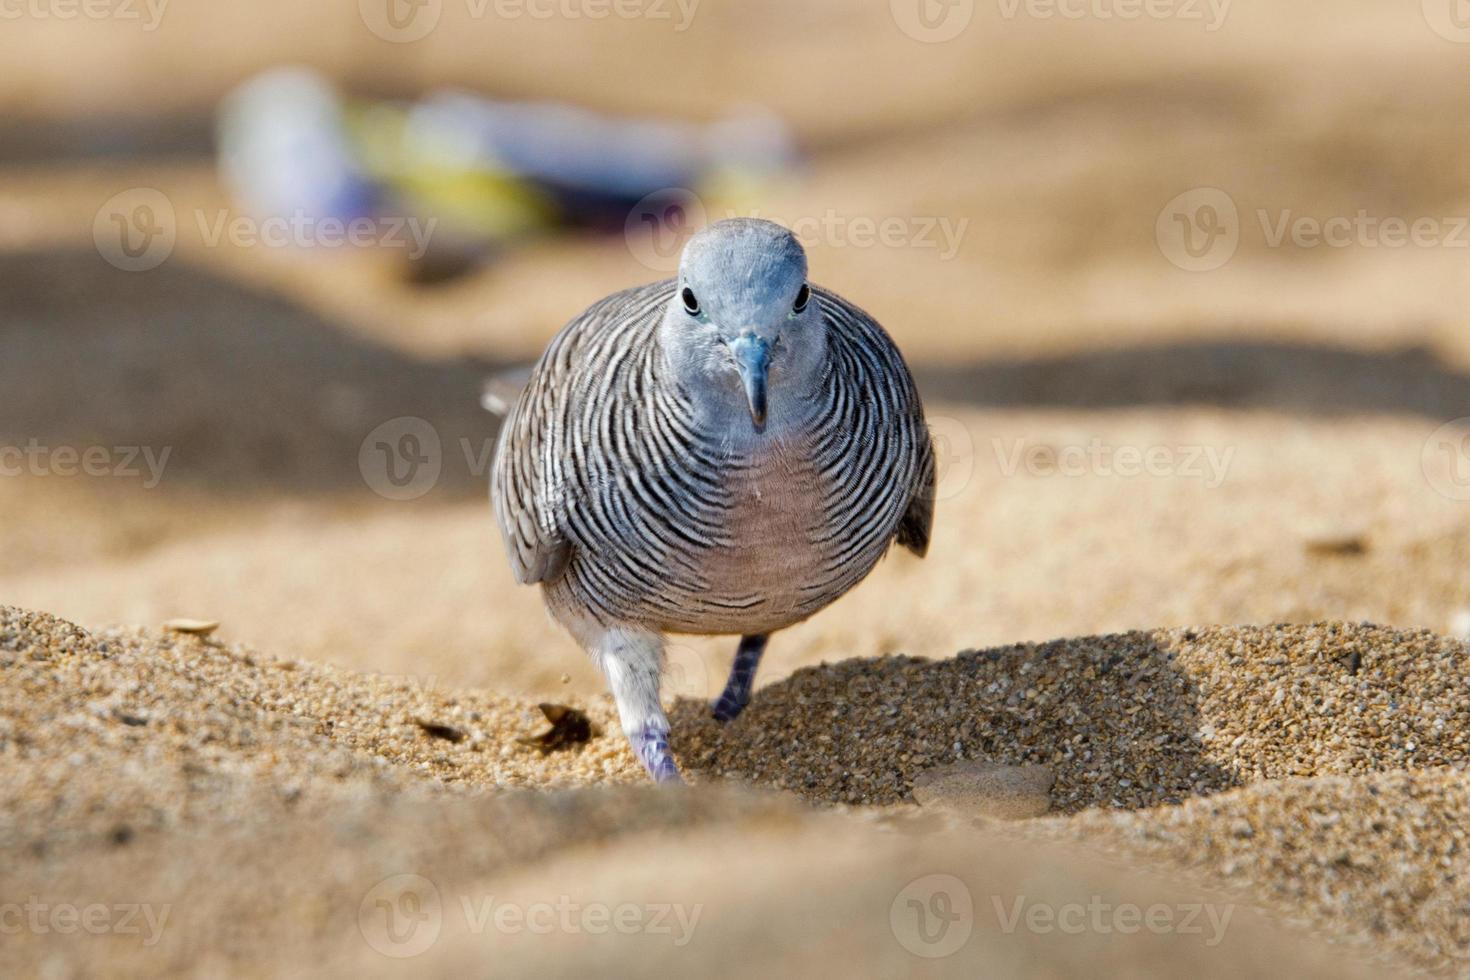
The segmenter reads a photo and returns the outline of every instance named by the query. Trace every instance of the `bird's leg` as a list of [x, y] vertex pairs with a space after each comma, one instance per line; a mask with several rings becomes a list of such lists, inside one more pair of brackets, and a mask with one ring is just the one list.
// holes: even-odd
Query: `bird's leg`
[[659, 635], [645, 632], [613, 629], [606, 632], [597, 645], [595, 655], [607, 679], [618, 709], [623, 729], [635, 753], [657, 783], [683, 783], [669, 748], [669, 723], [658, 698], [663, 660], [663, 641]]
[[723, 692], [713, 705], [713, 714], [717, 721], [728, 722], [738, 716], [749, 702], [757, 668], [769, 638], [768, 634], [743, 636], [737, 649], [729, 678]]

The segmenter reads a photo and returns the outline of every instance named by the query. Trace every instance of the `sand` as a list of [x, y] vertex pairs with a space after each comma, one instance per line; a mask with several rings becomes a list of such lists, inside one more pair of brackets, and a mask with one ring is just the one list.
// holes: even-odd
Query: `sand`
[[1280, 916], [1315, 930], [1343, 935], [1369, 957], [1393, 949], [1424, 970], [1465, 971], [1470, 952], [1470, 859], [1466, 852], [1470, 810], [1470, 781], [1462, 765], [1458, 769], [1380, 773], [1355, 779], [1338, 776], [1301, 777], [1265, 782], [1171, 808], [1127, 813], [1088, 812], [1069, 821], [1045, 820], [1026, 831], [1036, 837], [1073, 839], [1115, 850], [1133, 862], [1155, 863], [1184, 869], [1274, 908]]
[[[18, 975], [528, 974], [822, 972], [977, 976], [1466, 974], [1466, 671], [1470, 546], [1462, 457], [1434, 433], [1470, 412], [1470, 286], [1463, 245], [1273, 245], [1263, 228], [1291, 218], [1427, 218], [1446, 234], [1470, 211], [1464, 48], [1432, 30], [1433, 3], [1235, 3], [1217, 31], [1194, 19], [1033, 17], [1030, 4], [974, 4], [974, 26], [945, 44], [904, 37], [886, 0], [836, 7], [807, 0], [704, 0], [687, 32], [653, 19], [473, 18], [457, 3], [422, 43], [392, 45], [365, 32], [356, 7], [264, 0], [245, 9], [171, 5], [155, 31], [121, 18], [15, 17], [0, 38], [0, 313], [0, 445], [170, 450], [162, 480], [21, 473], [0, 478], [0, 787], [0, 974]], [[831, 228], [808, 236], [814, 277], [875, 313], [909, 357], [943, 447], [944, 478], [929, 558], [891, 557], [842, 604], [774, 638], [749, 713], [723, 730], [702, 714], [727, 672], [734, 640], [676, 639], [666, 687], [689, 791], [656, 793], [625, 750], [597, 673], [505, 568], [485, 501], [485, 461], [496, 423], [477, 406], [484, 375], [531, 359], [577, 308], [653, 275], [619, 234], [547, 237], [434, 290], [407, 285], [392, 258], [208, 244], [198, 230], [230, 203], [214, 177], [209, 132], [214, 100], [251, 72], [286, 61], [312, 64], [360, 92], [413, 96], [439, 85], [709, 120], [753, 99], [791, 120], [808, 165], [751, 201], [708, 204]], [[956, 763], [1045, 769], [1051, 812], [1037, 819], [981, 822], [914, 788], [926, 772]], [[162, 189], [178, 217], [175, 254], [151, 273], [122, 273], [99, 258], [92, 227], [103, 202], [132, 186]], [[1213, 272], [1177, 268], [1156, 236], [1161, 208], [1200, 186], [1226, 190], [1240, 211], [1239, 249]], [[390, 500], [372, 490], [359, 451], [377, 426], [407, 415], [431, 422], [441, 440], [441, 476], [422, 499]], [[653, 929], [498, 928], [473, 914], [495, 905], [703, 909], [689, 943]], [[544, 729], [540, 701], [581, 707], [602, 732], [580, 749], [543, 755], [522, 740]], [[69, 928], [67, 916], [103, 904], [109, 925], [131, 908], [144, 931]], [[898, 219], [913, 235], [896, 245], [854, 243], [855, 226]], [[1163, 453], [1163, 471], [1128, 474], [1111, 465], [1117, 453]], [[206, 640], [159, 632], [177, 616], [221, 621]], [[1114, 913], [1160, 905], [1171, 928], [1128, 928]], [[940, 220], [962, 231], [951, 252], [912, 237]], [[1077, 910], [1081, 932], [1044, 926]]]
[[[760, 690], [745, 716], [725, 728], [706, 720], [701, 702], [675, 704], [673, 746], [695, 786], [666, 793], [647, 786], [602, 698], [570, 699], [599, 729], [587, 744], [545, 754], [524, 741], [546, 727], [535, 705], [482, 691], [430, 690], [166, 630], [88, 631], [42, 613], [0, 610], [1, 844], [9, 855], [7, 891], [41, 904], [169, 905], [174, 927], [83, 942], [52, 927], [5, 947], [13, 969], [85, 972], [103, 960], [127, 972], [163, 970], [266, 972], [301, 963], [387, 972], [410, 949], [417, 967], [446, 972], [496, 949], [510, 962], [562, 972], [615, 952], [629, 966], [661, 954], [651, 932], [617, 946], [574, 924], [556, 927], [556, 944], [459, 914], [486, 899], [525, 908], [551, 903], [707, 906], [707, 927], [680, 948], [688, 966], [728, 972], [741, 936], [776, 930], [760, 957], [788, 972], [824, 956], [957, 973], [982, 961], [1004, 976], [1080, 966], [1106, 944], [1120, 969], [1202, 970], [1215, 976], [1285, 957], [1307, 971], [1344, 968], [1320, 940], [1341, 942], [1389, 970], [1463, 968], [1470, 883], [1466, 838], [1465, 645], [1436, 636], [1345, 624], [1136, 633], [963, 653], [943, 661], [890, 657], [808, 668]], [[1044, 765], [1056, 775], [1053, 815], [1016, 822], [972, 821], [912, 802], [914, 775], [962, 757]], [[1003, 928], [1013, 902], [1061, 909], [1074, 892], [1107, 904], [1239, 911], [1241, 919], [1208, 946], [1205, 933], [1084, 931], [1092, 938], [1050, 942], [1057, 929]], [[957, 876], [973, 894], [966, 920], [979, 934], [953, 958], [931, 961], [904, 946], [904, 928], [877, 926], [908, 886], [937, 874]], [[404, 881], [433, 884], [436, 934], [424, 947], [402, 946], [356, 921], [369, 894], [400, 899]]]
[[915, 773], [964, 758], [1048, 765], [1058, 776], [1052, 794], [1059, 809], [1154, 807], [1261, 780], [1333, 773], [1353, 774], [1463, 764], [1470, 755], [1470, 691], [1466, 690], [1467, 650], [1459, 641], [1374, 627], [1327, 623], [1302, 626], [1221, 628], [1125, 634], [961, 653], [953, 659], [931, 662], [895, 657], [804, 669], [763, 690], [744, 715], [728, 727], [705, 721], [697, 704], [682, 704], [677, 718], [689, 727], [680, 747], [700, 767], [790, 789], [809, 799], [864, 804], [892, 803], [908, 796]]

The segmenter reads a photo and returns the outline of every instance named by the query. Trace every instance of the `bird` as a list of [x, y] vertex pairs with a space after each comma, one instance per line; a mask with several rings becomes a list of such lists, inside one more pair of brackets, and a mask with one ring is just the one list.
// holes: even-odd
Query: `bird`
[[895, 543], [922, 558], [928, 550], [935, 506], [935, 453], [916, 384], [896, 344], [875, 319], [834, 292], [809, 282], [806, 250], [790, 229], [762, 218], [731, 218], [708, 225], [686, 241], [675, 277], [618, 292], [595, 303], [561, 329], [537, 362], [500, 427], [491, 476], [491, 502], [512, 572], [521, 585], [540, 585], [546, 608], [602, 669], [631, 748], [656, 783], [681, 783], [659, 694], [665, 638], [669, 634], [740, 636], [727, 685], [711, 707], [716, 720], [730, 722], [745, 708], [770, 634], [810, 618], [862, 582]]

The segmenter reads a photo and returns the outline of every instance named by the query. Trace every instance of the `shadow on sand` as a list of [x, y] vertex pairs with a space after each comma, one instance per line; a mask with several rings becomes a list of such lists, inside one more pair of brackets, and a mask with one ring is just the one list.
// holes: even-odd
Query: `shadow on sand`
[[1323, 345], [1221, 340], [1133, 346], [1036, 358], [997, 359], [950, 367], [916, 364], [915, 373], [925, 397], [987, 407], [1113, 409], [1147, 406], [1206, 405], [1232, 409], [1257, 409], [1318, 416], [1354, 414], [1412, 414], [1445, 421], [1470, 414], [1470, 376], [1445, 364], [1430, 350], [1414, 347], [1375, 353]]
[[[0, 255], [0, 445], [86, 446], [168, 448], [167, 483], [221, 494], [371, 492], [358, 461], [368, 435], [385, 422], [402, 417], [419, 417], [431, 423], [440, 441], [442, 463], [435, 493], [446, 496], [483, 496], [497, 421], [478, 404], [483, 378], [503, 366], [477, 359], [423, 360], [354, 333], [286, 300], [175, 261], [145, 273], [123, 273], [87, 251]], [[390, 430], [384, 440], [396, 451], [399, 433]]]
[[[381, 424], [404, 417], [424, 418], [438, 435], [442, 465], [432, 500], [483, 497], [497, 420], [478, 406], [482, 380], [509, 365], [473, 358], [428, 361], [360, 335], [290, 301], [176, 261], [139, 275], [115, 270], [91, 251], [0, 254], [0, 445], [135, 446], [169, 449], [168, 484], [220, 494], [370, 493], [358, 456], [366, 443], [368, 454], [425, 451], [423, 442], [400, 444], [400, 431], [367, 439]], [[949, 367], [917, 363], [916, 373], [927, 398], [982, 406], [1094, 409], [1196, 404], [1310, 414], [1405, 413], [1446, 420], [1470, 414], [1470, 379], [1419, 348], [1377, 354], [1326, 346], [1220, 341], [1142, 346], [1048, 357], [985, 361]]]
[[680, 699], [672, 714], [674, 748], [682, 764], [698, 776], [732, 778], [785, 789], [820, 803], [885, 804], [908, 799], [918, 773], [959, 760], [981, 759], [1014, 765], [1038, 762], [1056, 775], [1052, 798], [1055, 808], [1066, 813], [1094, 806], [1151, 807], [1238, 786], [1237, 776], [1201, 754], [1199, 692], [1171, 652], [1152, 634], [1132, 633], [962, 653], [954, 658], [930, 662], [901, 656], [852, 660], [801, 669], [788, 678], [759, 689], [743, 715], [728, 726], [713, 722], [704, 703]]

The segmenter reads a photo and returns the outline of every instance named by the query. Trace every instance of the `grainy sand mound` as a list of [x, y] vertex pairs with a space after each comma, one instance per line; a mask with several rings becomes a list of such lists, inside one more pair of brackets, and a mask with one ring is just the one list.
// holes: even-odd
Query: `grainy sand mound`
[[[581, 748], [545, 755], [518, 740], [544, 727], [534, 706], [482, 692], [450, 692], [268, 657], [201, 638], [134, 630], [89, 633], [51, 616], [0, 607], [0, 889], [53, 903], [168, 905], [173, 923], [154, 946], [117, 934], [80, 944], [54, 931], [25, 931], [0, 953], [20, 972], [272, 971], [309, 962], [367, 973], [388, 972], [399, 949], [370, 919], [405, 874], [432, 883], [444, 936], [417, 964], [453, 974], [486, 957], [552, 973], [607, 961], [654, 964], [668, 952], [647, 935], [620, 947], [573, 930], [553, 943], [467, 924], [464, 902], [517, 894], [522, 906], [570, 895], [611, 905], [633, 895], [707, 905], [713, 913], [688, 961], [706, 972], [737, 969], [755, 937], [781, 935], [761, 954], [774, 969], [816, 957], [903, 972], [926, 962], [901, 940], [905, 889], [933, 874], [956, 875], [972, 893], [975, 938], [938, 973], [1065, 974], [1107, 962], [1109, 971], [1220, 975], [1290, 963], [1297, 973], [1336, 969], [1312, 943], [1285, 943], [1246, 913], [1218, 948], [1188, 938], [1091, 931], [1080, 940], [1004, 927], [999, 910], [1021, 902], [1196, 902], [1212, 888], [1239, 889], [1234, 900], [1369, 946], [1389, 966], [1453, 967], [1464, 950], [1466, 774], [1389, 772], [1466, 763], [1465, 647], [1431, 635], [1343, 625], [1140, 633], [967, 653], [942, 663], [896, 658], [810, 668], [760, 691], [744, 718], [720, 729], [691, 701], [676, 705], [675, 748], [697, 781], [713, 784], [725, 773], [827, 803], [903, 803], [915, 773], [958, 757], [1040, 762], [1057, 772], [1056, 800], [1069, 815], [1008, 829], [963, 826], [902, 806], [884, 823], [838, 807], [825, 813], [731, 787], [663, 794], [645, 786], [603, 699], [584, 706], [603, 732]], [[1168, 869], [1178, 886], [1120, 877], [1054, 847], [1058, 838]], [[641, 785], [538, 794], [516, 789], [612, 783]]]
[[[972, 832], [894, 833], [857, 819], [706, 788], [673, 793], [643, 787], [459, 799], [386, 798], [265, 825], [213, 824], [188, 834], [144, 836], [125, 847], [27, 862], [0, 873], [7, 888], [55, 904], [151, 902], [162, 927], [139, 936], [18, 935], [0, 945], [0, 970], [8, 975], [123, 976], [546, 976], [632, 975], [805, 976], [826, 970], [862, 976], [1024, 977], [1081, 975], [1235, 977], [1285, 970], [1296, 976], [1366, 977], [1319, 941], [1283, 933], [1241, 903], [1220, 902], [1199, 911], [1218, 896], [1119, 869], [1051, 846], [1000, 841]], [[1189, 931], [1037, 930], [1005, 924], [1016, 904], [1029, 908], [1162, 909]], [[632, 933], [583, 916], [595, 909], [634, 911]], [[522, 910], [542, 925], [494, 924], [498, 909]], [[937, 879], [960, 905], [939, 905], [928, 886]], [[946, 930], [933, 911], [954, 917]], [[935, 945], [952, 932], [953, 946]]]
[[[1052, 908], [1105, 901], [1110, 909], [1164, 906], [1180, 917], [1199, 907], [1201, 894], [1036, 845], [1021, 847], [927, 819], [875, 822], [860, 814], [811, 811], [789, 799], [713, 787], [674, 793], [645, 786], [552, 793], [471, 791], [511, 782], [599, 781], [629, 776], [618, 738], [603, 736], [580, 751], [543, 757], [513, 739], [538, 726], [530, 707], [485, 695], [446, 695], [264, 657], [197, 639], [135, 632], [88, 633], [50, 616], [0, 609], [0, 844], [0, 894], [7, 920], [42, 924], [9, 932], [0, 948], [0, 971], [8, 975], [361, 974], [465, 975], [492, 961], [509, 972], [590, 972], [615, 962], [651, 970], [675, 956], [687, 971], [712, 975], [836, 965], [859, 972], [1062, 976], [1085, 968], [1225, 977], [1287, 964], [1299, 973], [1351, 971], [1320, 945], [1285, 937], [1244, 909], [1215, 929], [1178, 934], [1095, 931], [1079, 937], [1007, 926], [1000, 911], [1021, 902]], [[690, 927], [677, 946], [668, 932], [597, 929], [580, 909], [631, 907], [641, 910], [678, 906]], [[960, 942], [944, 959], [930, 961], [936, 939], [919, 934], [914, 909], [941, 909], [931, 894], [936, 874], [947, 895], [967, 903]], [[548, 934], [477, 917], [496, 906], [574, 910]], [[92, 935], [57, 914], [65, 909], [98, 911], [110, 927]], [[415, 718], [466, 732], [458, 742], [427, 733]], [[145, 914], [117, 918], [141, 903]]]
[[1087, 812], [1068, 820], [1048, 819], [1028, 826], [1036, 836], [1055, 836], [1111, 846], [1134, 859], [1199, 873], [1215, 883], [1249, 893], [1287, 916], [1299, 917], [1326, 932], [1370, 937], [1401, 951], [1422, 967], [1445, 968], [1457, 962], [1470, 969], [1470, 778], [1464, 771], [1442, 770], [1422, 773], [1386, 773], [1354, 778], [1336, 776], [1266, 782], [1206, 799], [1138, 813]]
[[[202, 815], [257, 816], [330, 804], [341, 794], [373, 795], [410, 789], [441, 792], [460, 787], [554, 786], [607, 781], [643, 781], [642, 771], [617, 738], [597, 738], [577, 752], [546, 755], [515, 740], [546, 728], [535, 706], [485, 694], [446, 694], [405, 682], [266, 657], [246, 649], [179, 634], [111, 630], [93, 635], [49, 615], [0, 606], [0, 756], [6, 763], [0, 782], [8, 804], [0, 814], [0, 844], [21, 844], [43, 832], [49, 839], [70, 834], [127, 836], [138, 830], [188, 824]], [[587, 708], [604, 730], [610, 721], [606, 707], [597, 703]]]
[[1470, 652], [1463, 643], [1424, 632], [1401, 632], [1369, 625], [1327, 624], [1140, 632], [963, 653], [954, 659], [931, 662], [895, 657], [808, 668], [758, 691], [744, 715], [727, 728], [706, 720], [699, 706], [685, 703], [676, 717], [676, 750], [694, 768], [786, 788], [814, 801], [883, 804], [905, 799], [918, 772], [961, 758], [1045, 764], [1058, 776], [1052, 799], [1065, 812], [1100, 806], [1138, 808], [1176, 802], [1264, 779], [1460, 765], [1470, 762]]

